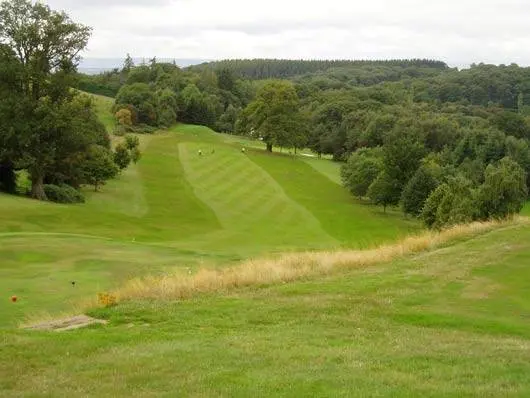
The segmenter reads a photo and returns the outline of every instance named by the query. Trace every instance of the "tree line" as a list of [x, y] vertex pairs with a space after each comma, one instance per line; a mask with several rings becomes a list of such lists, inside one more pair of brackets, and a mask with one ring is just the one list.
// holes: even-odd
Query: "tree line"
[[303, 86], [284, 80], [266, 82], [258, 92], [255, 99], [241, 112], [235, 132], [259, 138], [265, 142], [270, 152], [274, 146], [309, 148], [318, 154], [330, 154], [338, 161], [345, 161], [341, 172], [344, 185], [356, 196], [384, 207], [401, 205], [405, 214], [421, 218], [427, 226], [437, 228], [468, 221], [507, 217], [519, 212], [527, 199], [530, 182], [530, 118], [523, 108], [507, 109], [501, 103], [484, 106], [472, 105], [465, 101], [457, 103], [436, 101], [418, 102], [407, 85], [388, 84], [347, 90], [308, 90]]
[[394, 81], [420, 76], [434, 76], [448, 69], [446, 63], [429, 60], [399, 60], [377, 61], [318, 60], [310, 61], [275, 60], [231, 60], [215, 62], [182, 69], [172, 63], [162, 63], [153, 58], [136, 66], [128, 54], [122, 67], [97, 75], [79, 75], [77, 86], [80, 90], [116, 98], [115, 114], [119, 112], [121, 122], [118, 130], [135, 131], [152, 131], [152, 127], [166, 127], [176, 122], [201, 124], [222, 132], [235, 133], [236, 123], [244, 108], [255, 98], [258, 91], [270, 77], [293, 77], [295, 83], [303, 90], [316, 92], [355, 86], [370, 86], [381, 82]]
[[216, 70], [208, 69], [200, 70], [182, 69], [173, 63], [163, 63], [154, 58], [145, 63], [135, 66], [129, 54], [125, 60], [122, 68], [95, 76], [81, 76], [78, 82], [78, 88], [96, 94], [112, 94], [115, 98], [114, 112], [118, 123], [115, 132], [119, 134], [130, 132], [152, 132], [158, 128], [166, 128], [178, 122], [204, 125], [223, 132], [233, 133], [239, 113], [255, 96], [257, 88], [262, 83], [236, 79], [231, 71], [227, 69]]
[[189, 67], [190, 70], [202, 70], [206, 69], [217, 70], [228, 69], [238, 78], [258, 80], [271, 79], [287, 79], [299, 76], [326, 72], [331, 70], [368, 71], [377, 69], [379, 73], [384, 74], [388, 77], [396, 78], [409, 72], [413, 75], [425, 70], [432, 70], [433, 73], [450, 69], [445, 63], [440, 61], [423, 59], [399, 60], [299, 60], [277, 59], [234, 59], [211, 62]]

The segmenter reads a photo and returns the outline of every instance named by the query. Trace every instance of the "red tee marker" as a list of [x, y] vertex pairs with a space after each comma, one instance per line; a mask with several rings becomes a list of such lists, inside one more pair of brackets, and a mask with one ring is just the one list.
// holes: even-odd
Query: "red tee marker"
[[11, 300], [14, 304], [17, 300], [17, 296], [13, 295], [11, 298]]

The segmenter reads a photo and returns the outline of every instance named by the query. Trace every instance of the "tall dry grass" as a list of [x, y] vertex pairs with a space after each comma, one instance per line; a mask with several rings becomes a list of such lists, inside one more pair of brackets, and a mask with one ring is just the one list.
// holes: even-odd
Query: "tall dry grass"
[[475, 222], [471, 224], [455, 226], [439, 232], [431, 231], [408, 237], [397, 243], [389, 244], [366, 250], [347, 250], [316, 252], [308, 252], [284, 254], [277, 258], [249, 260], [237, 266], [223, 269], [202, 269], [193, 275], [176, 274], [157, 277], [145, 277], [132, 280], [120, 289], [113, 293], [119, 301], [139, 299], [173, 300], [190, 298], [198, 294], [229, 290], [242, 287], [266, 285], [288, 282], [307, 277], [325, 275], [341, 270], [364, 267], [387, 262], [405, 256], [433, 249], [458, 239], [475, 236], [495, 229], [529, 222], [527, 218], [518, 217], [508, 221]]

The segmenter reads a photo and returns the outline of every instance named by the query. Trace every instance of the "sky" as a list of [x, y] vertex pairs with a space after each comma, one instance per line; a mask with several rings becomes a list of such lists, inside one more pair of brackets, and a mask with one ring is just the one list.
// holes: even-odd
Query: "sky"
[[523, 66], [530, 66], [530, 0], [327, 0], [321, 1], [303, 0], [60, 0], [46, 1], [53, 9], [64, 10], [76, 21], [93, 27], [93, 35], [84, 56], [94, 58], [123, 58], [127, 52], [135, 57], [186, 58], [209, 60], [232, 58], [344, 59], [430, 58], [445, 61], [451, 66], [465, 67], [472, 63], [509, 64], [513, 62]]

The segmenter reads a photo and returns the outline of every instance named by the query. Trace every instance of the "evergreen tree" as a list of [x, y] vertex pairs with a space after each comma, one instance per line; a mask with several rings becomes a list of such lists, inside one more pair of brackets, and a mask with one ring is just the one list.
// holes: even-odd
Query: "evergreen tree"
[[401, 199], [403, 210], [405, 214], [410, 214], [414, 216], [419, 216], [423, 209], [425, 202], [429, 196], [439, 184], [442, 172], [441, 168], [435, 164], [425, 164], [420, 167], [406, 185], [403, 191]]

